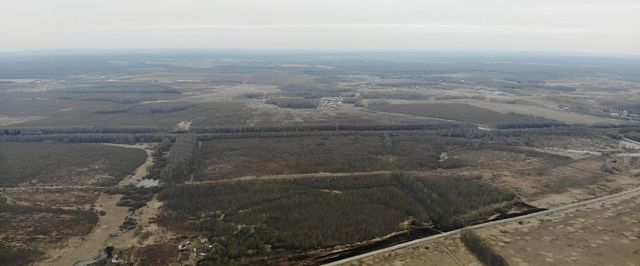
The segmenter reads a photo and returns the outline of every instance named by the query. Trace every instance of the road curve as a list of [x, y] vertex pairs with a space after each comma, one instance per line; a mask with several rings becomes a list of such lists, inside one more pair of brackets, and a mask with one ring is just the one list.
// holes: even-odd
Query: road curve
[[640, 187], [613, 194], [580, 202], [570, 204], [550, 209], [543, 211], [501, 220], [494, 221], [475, 225], [427, 237], [410, 241], [367, 253], [362, 254], [325, 264], [325, 266], [332, 266], [339, 265], [354, 261], [363, 258], [386, 252], [392, 251], [398, 249], [428, 241], [445, 237], [459, 233], [463, 229], [477, 229], [499, 224], [522, 220], [529, 218], [551, 214], [557, 212], [580, 207], [595, 203], [597, 203], [621, 197], [638, 193], [640, 194]]

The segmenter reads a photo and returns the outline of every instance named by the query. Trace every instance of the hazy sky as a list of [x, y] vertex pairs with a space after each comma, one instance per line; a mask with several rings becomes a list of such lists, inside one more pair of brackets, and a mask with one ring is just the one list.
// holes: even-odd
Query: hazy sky
[[0, 0], [0, 51], [68, 49], [204, 48], [267, 49], [333, 49], [394, 50], [398, 49], [425, 50], [560, 51], [640, 54], [640, 0], [363, 0], [74, 0]]

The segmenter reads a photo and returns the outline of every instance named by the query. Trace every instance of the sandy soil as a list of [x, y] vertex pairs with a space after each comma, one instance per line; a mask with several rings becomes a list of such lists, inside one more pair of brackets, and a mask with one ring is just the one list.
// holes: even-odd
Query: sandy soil
[[478, 233], [496, 247], [503, 256], [507, 258], [511, 265], [640, 265], [640, 194], [609, 201], [605, 203], [599, 203], [546, 216], [524, 220], [520, 223], [507, 223], [488, 228], [480, 229]]
[[[123, 195], [114, 195], [103, 193], [97, 200], [95, 205], [98, 210], [106, 211], [106, 215], [100, 217], [97, 225], [87, 236], [71, 239], [65, 248], [50, 251], [48, 255], [48, 259], [40, 263], [40, 265], [72, 265], [79, 261], [90, 260], [96, 257], [101, 249], [107, 245], [111, 245], [115, 247], [126, 247], [131, 245], [134, 241], [133, 231], [121, 232], [119, 227], [127, 216], [132, 215], [128, 208], [115, 205]], [[135, 184], [147, 174], [147, 168], [152, 165], [151, 148], [149, 145], [117, 145], [124, 147], [144, 149], [148, 156], [146, 161], [135, 170], [133, 174], [127, 177], [120, 182], [117, 186], [123, 186], [131, 184]], [[160, 204], [152, 203], [136, 212], [141, 212], [137, 215], [148, 225], [150, 217], [156, 215]]]

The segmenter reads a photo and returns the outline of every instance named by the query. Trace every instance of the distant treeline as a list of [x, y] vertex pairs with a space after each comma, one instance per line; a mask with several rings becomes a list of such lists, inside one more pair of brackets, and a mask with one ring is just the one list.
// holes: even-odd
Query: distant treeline
[[91, 133], [108, 134], [112, 133], [125, 134], [133, 134], [152, 133], [161, 131], [161, 128], [147, 127], [34, 127], [28, 128], [10, 128], [0, 129], [0, 135], [7, 135], [11, 136], [20, 135], [32, 135], [55, 134], [86, 134]]
[[[572, 125], [552, 123], [508, 124], [497, 126], [497, 130], [479, 130], [476, 125], [447, 123], [437, 124], [381, 125], [320, 125], [245, 127], [198, 128], [191, 131], [197, 134], [199, 140], [237, 138], [270, 138], [303, 136], [364, 135], [379, 135], [386, 131], [405, 134], [429, 134], [441, 136], [471, 139], [477, 139], [490, 142], [505, 142], [513, 144], [527, 145], [535, 136], [544, 135], [588, 136], [595, 135], [606, 136], [617, 138], [624, 135], [630, 138], [640, 140], [637, 136], [640, 129], [637, 125], [614, 125], [608, 124], [587, 126], [583, 125]], [[76, 143], [120, 143], [127, 144], [141, 142], [161, 142], [165, 138], [175, 139], [176, 132], [162, 133], [160, 128], [128, 127], [99, 128], [85, 127], [73, 127], [71, 128], [14, 128], [0, 129], [0, 142], [42, 142], [46, 141]]]
[[282, 108], [301, 109], [311, 109], [319, 107], [319, 99], [291, 98], [270, 98], [265, 101], [265, 103], [275, 105]]
[[428, 94], [412, 91], [395, 91], [370, 91], [362, 93], [360, 97], [364, 99], [403, 99], [412, 100], [429, 99], [433, 96]]
[[10, 135], [0, 136], [0, 142], [49, 142], [72, 143], [105, 143], [128, 144], [133, 144], [143, 142], [159, 142], [166, 138], [172, 136], [167, 134], [161, 133], [137, 134], [123, 134], [109, 133], [105, 134], [93, 133], [88, 134], [58, 134], [36, 135]]
[[285, 126], [248, 127], [241, 127], [207, 128], [195, 129], [195, 132], [200, 133], [240, 133], [263, 132], [293, 132], [316, 131], [377, 131], [400, 130], [431, 130], [466, 127], [462, 124], [446, 123], [442, 123], [438, 124], [415, 124], [393, 125], [348, 125], [344, 124], [328, 125], [307, 125]]
[[521, 129], [530, 128], [544, 128], [559, 127], [563, 127], [567, 126], [567, 124], [559, 122], [513, 122], [509, 123], [500, 123], [495, 126], [498, 129], [518, 129], [523, 128]]
[[167, 113], [171, 113], [175, 112], [184, 111], [196, 105], [192, 103], [156, 103], [154, 104], [137, 104], [126, 108], [105, 110], [100, 110], [96, 111], [96, 114], [118, 114], [122, 113], [135, 114], [146, 114]]

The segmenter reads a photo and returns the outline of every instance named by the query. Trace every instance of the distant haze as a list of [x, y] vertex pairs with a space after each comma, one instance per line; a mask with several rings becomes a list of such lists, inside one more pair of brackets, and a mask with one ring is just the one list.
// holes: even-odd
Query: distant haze
[[368, 0], [103, 0], [0, 0], [0, 52], [38, 50], [79, 49], [220, 49], [312, 49], [349, 50], [404, 50], [545, 51], [640, 54], [640, 1], [636, 0]]

